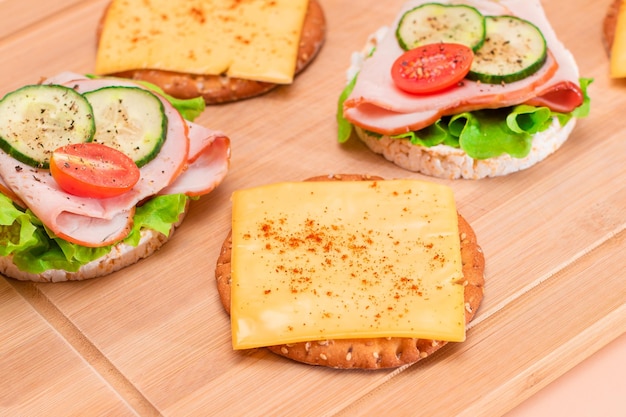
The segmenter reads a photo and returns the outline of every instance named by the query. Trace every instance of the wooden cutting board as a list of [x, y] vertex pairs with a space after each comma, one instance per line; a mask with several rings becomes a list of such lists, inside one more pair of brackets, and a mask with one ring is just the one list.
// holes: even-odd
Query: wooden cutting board
[[[435, 181], [452, 186], [461, 212], [474, 227], [487, 258], [487, 294], [464, 343], [447, 346], [433, 356], [412, 366], [391, 371], [340, 371], [297, 364], [261, 350], [238, 352], [231, 350], [229, 320], [218, 301], [213, 272], [220, 247], [230, 227], [230, 195], [235, 189], [329, 173], [368, 173], [390, 178], [428, 178], [394, 167], [353, 139], [343, 146], [336, 142], [335, 108], [352, 51], [360, 49], [367, 35], [392, 19], [402, 2], [320, 0], [328, 21], [327, 40], [318, 58], [293, 84], [256, 99], [208, 108], [198, 122], [227, 133], [232, 139], [232, 165], [228, 177], [217, 190], [193, 203], [188, 217], [169, 243], [156, 255], [109, 277], [84, 282], [44, 285], [0, 279], [0, 415], [211, 415], [353, 416], [358, 415], [491, 416], [503, 414], [626, 331], [626, 258], [626, 146], [625, 135], [626, 81], [608, 79], [608, 62], [601, 40], [601, 23], [609, 1], [545, 0], [543, 4], [557, 34], [578, 60], [582, 76], [591, 77], [592, 110], [589, 117], [580, 121], [567, 143], [554, 155], [533, 168], [506, 177], [476, 181]], [[62, 0], [43, 6], [34, 0], [0, 0], [0, 95], [45, 76], [66, 70], [90, 73], [95, 65], [95, 28], [107, 1]]]

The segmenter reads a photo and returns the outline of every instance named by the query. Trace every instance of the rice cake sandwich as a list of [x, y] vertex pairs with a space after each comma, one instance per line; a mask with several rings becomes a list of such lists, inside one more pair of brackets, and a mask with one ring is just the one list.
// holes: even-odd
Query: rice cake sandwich
[[231, 102], [260, 95], [282, 85], [289, 85], [314, 59], [324, 43], [326, 32], [326, 22], [323, 10], [318, 0], [255, 0], [249, 1], [189, 0], [112, 0], [103, 15], [98, 31], [98, 43], [95, 73], [147, 81], [159, 86], [167, 93], [178, 98], [204, 97], [206, 104]]
[[346, 142], [353, 132], [373, 151], [405, 169], [447, 179], [465, 178], [474, 179], [505, 175], [531, 167], [555, 152], [568, 138], [578, 118], [588, 115], [589, 101], [587, 87], [591, 80], [580, 77], [576, 61], [554, 32], [538, 0], [502, 0], [438, 1], [412, 0], [405, 3], [390, 26], [382, 28], [370, 37], [364, 50], [353, 55], [346, 88], [340, 96], [338, 109], [339, 141]]
[[55, 75], [39, 83], [22, 87], [5, 95], [0, 102], [0, 275], [20, 280], [46, 282], [81, 280], [103, 276], [132, 264], [155, 253], [171, 236], [184, 219], [192, 200], [210, 192], [221, 183], [228, 171], [230, 160], [230, 140], [224, 133], [207, 128], [191, 121], [204, 110], [204, 100], [177, 100], [162, 94], [156, 87], [152, 89], [127, 80], [103, 78], [95, 79], [69, 72]]
[[319, 176], [302, 182], [286, 182], [236, 191], [233, 195], [232, 231], [225, 240], [216, 265], [216, 280], [221, 303], [230, 316], [233, 349], [266, 348], [277, 354], [303, 363], [343, 369], [384, 369], [414, 363], [430, 355], [449, 342], [463, 342], [466, 337], [466, 326], [474, 316], [483, 298], [484, 272], [484, 257], [471, 226], [457, 211], [450, 187], [414, 180], [384, 180], [379, 177], [359, 175]]

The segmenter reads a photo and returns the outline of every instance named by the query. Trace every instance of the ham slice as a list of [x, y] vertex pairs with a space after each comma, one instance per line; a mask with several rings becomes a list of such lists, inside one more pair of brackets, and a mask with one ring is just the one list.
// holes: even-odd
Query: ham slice
[[222, 182], [228, 171], [230, 162], [230, 139], [222, 133], [214, 131], [197, 124], [188, 122], [189, 132], [190, 148], [187, 167], [172, 184], [162, 190], [159, 194], [176, 194], [181, 193], [191, 196], [203, 195], [211, 191]]
[[[499, 1], [475, 0], [461, 3], [470, 4], [486, 15], [511, 14], [530, 21], [539, 27], [545, 37], [549, 51], [548, 59], [542, 68], [533, 75], [512, 83], [494, 85], [465, 80], [459, 86], [441, 93], [419, 96], [408, 94], [396, 88], [390, 74], [391, 65], [403, 52], [395, 37], [395, 30], [389, 30], [379, 42], [373, 55], [364, 61], [353, 90], [344, 103], [344, 117], [353, 124], [372, 131], [387, 135], [393, 135], [423, 128], [433, 123], [443, 116], [485, 108], [505, 107], [525, 103], [541, 103], [549, 106], [556, 111], [570, 111], [582, 103], [582, 95], [578, 86], [578, 70], [574, 58], [558, 39], [547, 19], [539, 0], [503, 0]], [[405, 4], [394, 22], [394, 28], [403, 13], [428, 1], [424, 0], [413, 0]], [[442, 0], [441, 3], [456, 3], [449, 0]], [[544, 100], [540, 99], [544, 95], [548, 97]]]
[[16, 195], [4, 181], [0, 175], [0, 193], [1, 193], [9, 198], [13, 201], [13, 203], [20, 207], [25, 208], [26, 208], [26, 204]]
[[47, 170], [33, 168], [16, 160], [4, 152], [0, 152], [0, 175], [9, 187], [31, 210], [39, 219], [57, 235], [71, 241], [83, 242], [87, 246], [104, 246], [126, 235], [129, 230], [136, 203], [141, 200], [140, 193], [134, 189], [120, 197], [105, 199], [95, 199], [73, 196], [62, 191]]
[[[97, 199], [74, 196], [61, 190], [47, 170], [33, 168], [14, 159], [5, 152], [0, 151], [0, 184], [25, 204], [49, 228], [58, 236], [69, 241], [92, 247], [105, 246], [116, 242], [125, 237], [130, 229], [135, 208], [138, 203], [154, 195], [176, 192], [198, 195], [213, 189], [225, 176], [230, 154], [229, 139], [221, 133], [185, 121], [178, 112], [167, 100], [161, 97], [168, 120], [166, 139], [160, 152], [154, 159], [142, 167], [140, 180], [132, 190], [120, 196], [104, 199]], [[104, 79], [91, 80], [73, 73], [63, 73], [45, 82], [69, 85], [81, 93], [112, 85], [137, 85], [118, 80]], [[193, 132], [191, 141], [187, 134]]]

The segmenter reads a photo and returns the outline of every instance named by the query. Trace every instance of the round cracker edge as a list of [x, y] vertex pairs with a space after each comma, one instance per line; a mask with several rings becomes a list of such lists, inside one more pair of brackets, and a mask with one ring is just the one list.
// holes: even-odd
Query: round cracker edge
[[529, 154], [522, 158], [513, 157], [507, 154], [485, 159], [472, 159], [464, 150], [446, 145], [439, 145], [432, 147], [411, 144], [408, 139], [393, 139], [388, 135], [378, 136], [374, 135], [359, 127], [355, 127], [355, 135], [371, 151], [383, 157], [388, 161], [408, 171], [421, 173], [432, 177], [453, 180], [459, 179], [476, 180], [485, 178], [509, 175], [529, 168], [541, 162], [557, 151], [569, 138], [577, 122], [577, 118], [572, 118], [563, 126], [555, 119], [550, 127], [546, 130], [536, 133], [533, 138], [533, 146]]
[[613, 0], [609, 5], [607, 9], [606, 14], [603, 20], [602, 33], [602, 39], [605, 50], [608, 56], [612, 55], [611, 54], [611, 49], [613, 44], [620, 6], [621, 6], [622, 0]]
[[[181, 99], [188, 99], [202, 96], [207, 105], [228, 103], [256, 97], [266, 93], [280, 86], [279, 84], [230, 77], [223, 75], [198, 75], [162, 70], [138, 69], [109, 74], [118, 77], [149, 82], [158, 86], [171, 96]], [[304, 70], [314, 59], [321, 49], [326, 37], [326, 18], [322, 7], [318, 0], [310, 0], [303, 24], [295, 71], [296, 76]], [[106, 14], [106, 8], [100, 20], [97, 30], [97, 39], [99, 39]]]
[[[436, 340], [394, 337], [396, 338], [344, 339], [337, 339], [268, 346], [267, 349], [276, 354], [302, 363], [340, 369], [349, 369], [372, 370], [394, 368], [415, 363], [429, 356], [448, 343]], [[478, 244], [475, 233], [470, 224], [459, 214], [459, 236], [461, 244], [462, 267], [464, 278], [465, 318], [467, 324], [472, 320], [483, 299], [485, 259], [482, 250]], [[221, 303], [226, 312], [230, 315], [230, 260], [232, 244], [230, 231], [222, 246], [216, 263], [215, 276]], [[310, 177], [304, 181], [335, 181], [384, 180], [384, 178], [376, 176], [352, 174], [335, 175]]]

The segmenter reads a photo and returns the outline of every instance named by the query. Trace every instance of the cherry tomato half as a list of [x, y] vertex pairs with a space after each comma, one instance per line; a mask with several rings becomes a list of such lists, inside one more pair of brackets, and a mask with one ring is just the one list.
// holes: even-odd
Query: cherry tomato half
[[106, 198], [120, 195], [130, 190], [138, 181], [140, 177], [140, 171], [132, 159], [123, 153], [106, 145], [90, 142], [92, 143], [80, 143], [67, 145], [55, 150], [50, 159], [50, 170], [53, 177], [61, 189], [68, 193], [78, 196], [96, 198]]
[[468, 74], [473, 58], [472, 49], [464, 45], [452, 43], [435, 43], [421, 46], [410, 50], [401, 55], [393, 64], [391, 70], [391, 75], [394, 82], [399, 89], [412, 94], [428, 94], [444, 90], [460, 82]]

